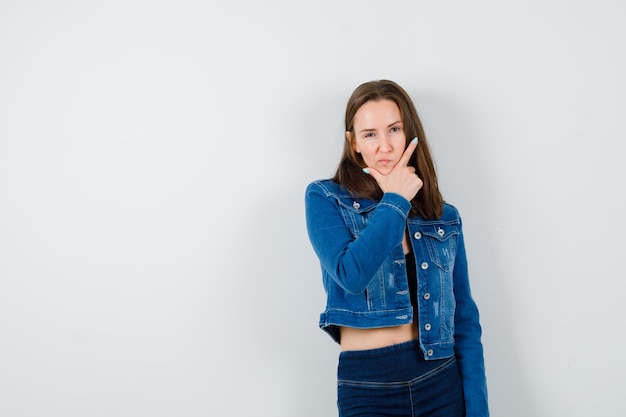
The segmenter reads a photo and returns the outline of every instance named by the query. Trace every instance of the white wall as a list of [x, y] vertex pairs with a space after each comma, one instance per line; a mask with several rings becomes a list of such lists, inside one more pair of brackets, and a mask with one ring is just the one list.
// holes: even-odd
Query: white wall
[[181, 1], [2, 1], [0, 8], [0, 417], [192, 416], [336, 416], [334, 383], [338, 348], [316, 325], [324, 303], [318, 264], [309, 244], [304, 227], [303, 191], [309, 181], [333, 174], [342, 141], [342, 115], [348, 95], [359, 83], [383, 77], [396, 80], [414, 96], [434, 152], [445, 197], [463, 213], [474, 293], [481, 309], [492, 414], [496, 416], [613, 416], [626, 414], [621, 394], [626, 385], [623, 330], [624, 304], [625, 164], [625, 6], [619, 1], [434, 2], [410, 1], [227, 2]]

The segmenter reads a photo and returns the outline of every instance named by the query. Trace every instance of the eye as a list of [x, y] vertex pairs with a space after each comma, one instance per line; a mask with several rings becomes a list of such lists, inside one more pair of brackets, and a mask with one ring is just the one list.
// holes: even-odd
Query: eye
[[368, 132], [364, 133], [363, 137], [367, 139], [373, 138], [375, 137], [375, 133], [373, 132]]
[[392, 133], [396, 133], [401, 131], [403, 129], [399, 126], [395, 126], [390, 129], [390, 130]]

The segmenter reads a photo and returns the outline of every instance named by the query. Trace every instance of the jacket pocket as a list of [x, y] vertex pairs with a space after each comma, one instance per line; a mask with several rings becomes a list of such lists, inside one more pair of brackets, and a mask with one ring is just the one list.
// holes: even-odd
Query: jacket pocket
[[460, 232], [459, 226], [455, 224], [433, 224], [429, 225], [423, 225], [420, 229], [425, 241], [430, 261], [444, 271], [448, 272], [453, 269], [456, 252], [457, 239]]

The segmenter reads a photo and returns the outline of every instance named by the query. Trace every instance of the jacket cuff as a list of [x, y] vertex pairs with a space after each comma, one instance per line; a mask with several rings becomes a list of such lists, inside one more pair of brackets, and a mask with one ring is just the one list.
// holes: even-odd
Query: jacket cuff
[[380, 201], [379, 205], [383, 205], [388, 206], [397, 211], [405, 219], [406, 219], [411, 208], [411, 203], [407, 199], [400, 195], [396, 193], [390, 192], [386, 192]]

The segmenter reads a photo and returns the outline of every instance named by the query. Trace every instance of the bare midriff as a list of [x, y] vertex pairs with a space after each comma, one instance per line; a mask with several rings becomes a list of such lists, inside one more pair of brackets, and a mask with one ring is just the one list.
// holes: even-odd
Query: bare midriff
[[347, 327], [340, 327], [340, 343], [342, 351], [355, 350], [364, 350], [380, 348], [406, 342], [417, 339], [419, 336], [417, 326], [413, 323], [391, 327], [366, 329]]
[[[342, 351], [355, 350], [364, 350], [380, 348], [410, 341], [419, 338], [419, 333], [417, 323], [417, 316], [415, 313], [413, 323], [398, 326], [379, 328], [364, 328], [340, 327], [340, 345]], [[405, 254], [409, 253], [409, 245], [406, 235], [402, 242]]]

